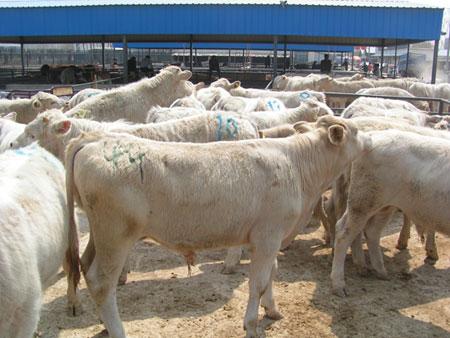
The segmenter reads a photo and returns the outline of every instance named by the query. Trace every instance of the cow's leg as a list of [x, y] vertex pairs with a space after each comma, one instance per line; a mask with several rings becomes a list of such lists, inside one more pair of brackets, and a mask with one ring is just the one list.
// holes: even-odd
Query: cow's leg
[[408, 241], [410, 237], [411, 222], [409, 218], [404, 214], [403, 215], [403, 223], [397, 243], [396, 248], [400, 250], [402, 250], [406, 249], [408, 245]]
[[383, 256], [380, 245], [380, 240], [382, 231], [391, 218], [392, 214], [394, 213], [395, 209], [390, 208], [379, 212], [370, 219], [367, 224], [365, 231], [371, 264], [371, 265], [374, 270], [377, 277], [384, 280], [388, 279], [388, 275], [384, 265]]
[[263, 308], [264, 306], [265, 312], [267, 317], [276, 320], [278, 320], [282, 318], [282, 316], [278, 310], [275, 302], [273, 296], [272, 284], [277, 272], [277, 259], [275, 258], [270, 277], [270, 280], [266, 289], [261, 298], [261, 304]]
[[425, 261], [427, 264], [434, 265], [439, 258], [435, 241], [435, 232], [433, 231], [428, 230], [427, 232], [426, 230], [426, 240], [425, 245], [427, 257], [426, 257]]
[[118, 285], [122, 285], [126, 284], [127, 278], [128, 273], [131, 271], [130, 264], [130, 256], [127, 256], [127, 258], [124, 265], [119, 277], [118, 284]]
[[95, 255], [95, 248], [93, 236], [92, 231], [91, 231], [89, 236], [89, 240], [80, 260], [81, 262], [81, 268], [84, 273], [87, 273], [94, 259]]
[[38, 289], [32, 290], [23, 290], [28, 293], [29, 291], [30, 295], [24, 304], [20, 304], [24, 306], [18, 310], [14, 316], [13, 321], [10, 327], [10, 334], [12, 335], [7, 335], [7, 337], [11, 337], [26, 338], [33, 337], [34, 333], [37, 328], [39, 319], [39, 314], [41, 303], [40, 284]]
[[116, 299], [116, 290], [119, 277], [132, 245], [124, 239], [124, 242], [116, 245], [109, 243], [107, 248], [100, 248], [96, 245], [96, 253], [93, 261], [85, 276], [86, 281], [91, 295], [99, 310], [100, 317], [104, 324], [111, 338], [125, 338], [125, 332], [119, 314]]
[[351, 245], [352, 260], [358, 272], [361, 276], [365, 276], [369, 273], [368, 272], [365, 256], [363, 249], [362, 242], [362, 232], [358, 233], [355, 238], [352, 242]]
[[[244, 328], [247, 332], [246, 337], [256, 337], [258, 333], [256, 333], [258, 317], [258, 311], [261, 297], [269, 287], [272, 282], [271, 278], [277, 253], [280, 248], [281, 240], [277, 240], [272, 237], [270, 240], [253, 242], [251, 257], [249, 280], [249, 298], [244, 321]], [[280, 317], [275, 304], [272, 298], [271, 288], [265, 298], [266, 314], [274, 315], [275, 319]]]
[[231, 274], [235, 272], [236, 267], [240, 262], [241, 257], [243, 249], [242, 247], [232, 247], [227, 250], [227, 254], [224, 263], [224, 267], [222, 271], [222, 273], [227, 274]]
[[[335, 207], [334, 203], [333, 198], [334, 191], [332, 191], [332, 195], [330, 197], [324, 204], [324, 208], [326, 216], [328, 229], [328, 232], [324, 237], [325, 240], [332, 248], [334, 244], [334, 239], [335, 227], [337, 220], [336, 221]], [[328, 238], [328, 243], [327, 241]]]
[[68, 287], [67, 288], [67, 296], [68, 300], [67, 311], [69, 316], [77, 316], [81, 314], [82, 312], [82, 308], [81, 303], [77, 294], [77, 289], [74, 285], [73, 280], [69, 278], [69, 273], [68, 275], [69, 267], [69, 262], [68, 264], [66, 257], [63, 262], [63, 269], [66, 274]]
[[344, 266], [346, 254], [349, 247], [357, 236], [361, 233], [365, 226], [368, 219], [368, 217], [364, 214], [349, 212], [348, 209], [337, 223], [336, 228], [336, 237], [334, 247], [334, 253], [331, 276], [333, 293], [339, 296], [346, 296], [344, 274]]
[[323, 197], [321, 196], [316, 205], [314, 211], [313, 215], [320, 220], [321, 223], [324, 228], [325, 232], [324, 235], [324, 239], [327, 245], [331, 244], [330, 227], [329, 222], [327, 216], [325, 212], [324, 207]]

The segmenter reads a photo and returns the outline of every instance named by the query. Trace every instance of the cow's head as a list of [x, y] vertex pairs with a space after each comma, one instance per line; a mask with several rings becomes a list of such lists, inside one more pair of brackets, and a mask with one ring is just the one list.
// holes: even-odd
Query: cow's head
[[280, 75], [274, 78], [272, 85], [272, 89], [280, 91], [285, 90], [289, 81], [289, 77], [285, 75]]
[[65, 103], [65, 101], [52, 94], [44, 92], [38, 92], [38, 93], [31, 97], [31, 103], [32, 107], [35, 112], [42, 112], [46, 110], [53, 109], [58, 109], [63, 107]]
[[39, 114], [34, 120], [27, 124], [23, 131], [11, 145], [11, 148], [19, 148], [30, 144], [36, 141], [43, 147], [56, 155], [54, 131], [54, 124], [59, 121], [67, 119], [67, 118], [60, 110], [52, 109]]

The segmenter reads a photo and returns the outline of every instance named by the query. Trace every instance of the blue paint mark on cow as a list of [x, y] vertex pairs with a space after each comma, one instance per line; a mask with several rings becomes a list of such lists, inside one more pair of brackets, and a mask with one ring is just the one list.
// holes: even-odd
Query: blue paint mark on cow
[[[231, 117], [227, 119], [226, 130], [230, 139], [236, 139], [236, 137], [238, 133], [238, 122], [232, 117]], [[234, 130], [232, 132], [231, 127], [232, 126]]]
[[227, 118], [226, 120], [225, 127], [224, 124], [223, 118], [221, 114], [217, 114], [217, 119], [218, 121], [216, 141], [220, 141], [224, 138], [223, 137], [222, 133], [225, 132], [227, 133], [228, 139], [236, 139], [238, 135], [239, 130], [238, 123], [236, 119], [232, 117]]
[[300, 96], [300, 100], [303, 101], [304, 101], [310, 98], [311, 96], [312, 95], [308, 92], [302, 92], [298, 95]]
[[267, 107], [268, 105], [269, 110], [274, 111], [280, 111], [281, 109], [281, 107], [278, 101], [273, 99], [269, 99], [267, 102]]
[[217, 135], [216, 139], [217, 141], [221, 141], [222, 137], [221, 131], [223, 122], [222, 119], [222, 115], [220, 114], [217, 115], [218, 124], [217, 131]]

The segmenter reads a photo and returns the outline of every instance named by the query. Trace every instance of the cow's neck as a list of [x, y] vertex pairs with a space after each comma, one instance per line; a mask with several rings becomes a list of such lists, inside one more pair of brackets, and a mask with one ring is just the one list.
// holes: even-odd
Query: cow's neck
[[342, 154], [338, 147], [334, 147], [324, 140], [324, 135], [321, 135], [317, 132], [311, 132], [299, 135], [295, 138], [296, 146], [296, 159], [299, 170], [300, 168], [301, 189], [306, 192], [311, 194], [320, 196], [345, 169], [347, 161], [342, 158]]

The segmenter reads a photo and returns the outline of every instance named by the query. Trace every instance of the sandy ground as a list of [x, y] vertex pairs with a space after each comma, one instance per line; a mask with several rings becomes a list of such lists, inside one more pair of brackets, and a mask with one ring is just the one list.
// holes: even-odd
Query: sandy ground
[[[426, 253], [416, 234], [413, 230], [408, 250], [402, 251], [395, 249], [401, 219], [397, 219], [386, 230], [382, 242], [385, 264], [391, 278], [388, 282], [372, 277], [360, 277], [352, 265], [349, 254], [346, 266], [346, 280], [350, 296], [344, 299], [333, 296], [330, 291], [331, 250], [325, 246], [322, 240], [322, 229], [298, 236], [289, 249], [279, 255], [279, 272], [274, 285], [275, 298], [285, 319], [275, 322], [262, 318], [263, 310], [259, 310], [261, 321], [257, 328], [263, 337], [450, 337], [450, 266], [449, 257], [450, 239], [438, 233], [437, 242], [440, 258], [435, 267], [422, 263]], [[132, 271], [129, 275], [127, 284], [118, 288], [118, 304], [128, 337], [244, 337], [242, 325], [247, 300], [248, 260], [246, 256], [235, 275], [224, 275], [220, 273], [225, 255], [225, 250], [205, 252], [198, 255], [198, 264], [192, 269], [192, 277], [188, 277], [187, 268], [182, 257], [150, 241], [138, 242], [132, 254]], [[85, 311], [78, 317], [69, 317], [66, 313], [66, 278], [61, 274], [59, 280], [46, 291], [39, 329], [42, 337], [106, 337], [84, 282], [81, 283], [81, 296]], [[82, 241], [86, 243], [86, 225], [82, 229]]]

